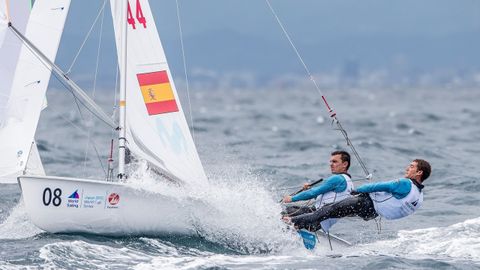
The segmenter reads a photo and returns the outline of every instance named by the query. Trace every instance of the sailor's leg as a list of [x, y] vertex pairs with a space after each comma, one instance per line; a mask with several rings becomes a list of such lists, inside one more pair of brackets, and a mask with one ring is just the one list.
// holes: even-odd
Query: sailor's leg
[[372, 219], [377, 217], [378, 215], [374, 207], [374, 204], [368, 193], [363, 193], [365, 194], [361, 194], [357, 197], [362, 200], [361, 207], [362, 208], [357, 211], [359, 211], [357, 215], [367, 221], [368, 220]]
[[338, 202], [334, 204], [334, 208], [329, 214], [329, 218], [340, 218], [350, 216], [359, 216], [365, 220], [369, 220], [374, 218], [378, 216], [374, 208], [374, 205], [368, 193], [362, 193], [358, 195]]
[[291, 221], [299, 228], [320, 227], [320, 222], [327, 219], [332, 218], [340, 218], [350, 216], [355, 216], [357, 215], [365, 219], [370, 219], [376, 217], [376, 213], [373, 207], [371, 200], [367, 194], [363, 194], [365, 195], [356, 196], [348, 198], [333, 204], [327, 205], [317, 210], [313, 213], [309, 214], [305, 214], [293, 217]]
[[287, 206], [283, 212], [282, 210], [282, 215], [285, 216], [292, 216], [290, 217], [296, 216], [307, 213], [311, 213], [315, 211], [315, 207], [313, 206]]
[[[311, 227], [320, 227], [320, 222], [329, 218], [336, 217], [340, 217], [338, 213], [347, 213], [347, 211], [337, 211], [338, 203], [333, 203], [335, 204], [326, 205], [312, 213], [309, 213], [292, 217], [291, 221], [300, 229], [304, 228], [311, 229]], [[344, 203], [345, 204], [339, 205], [344, 208], [348, 210], [350, 208], [345, 208], [348, 205]], [[351, 198], [342, 201], [340, 202], [350, 201]], [[354, 205], [356, 202], [351, 203]]]

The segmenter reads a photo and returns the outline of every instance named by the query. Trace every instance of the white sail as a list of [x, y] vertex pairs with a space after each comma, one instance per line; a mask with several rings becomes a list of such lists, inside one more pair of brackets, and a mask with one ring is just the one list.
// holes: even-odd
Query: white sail
[[[168, 176], [179, 179], [186, 182], [193, 183], [206, 180], [206, 176], [188, 127], [177, 93], [151, 11], [147, 0], [131, 0], [128, 5], [127, 28], [127, 34], [126, 99], [126, 105], [127, 147], [135, 154], [153, 164]], [[121, 56], [120, 52], [122, 15], [121, 1], [110, 0], [114, 25], [119, 63]]]
[[10, 3], [8, 11], [7, 8], [7, 2], [4, 0], [0, 0], [0, 57], [1, 61], [0, 68], [0, 127], [1, 127], [6, 117], [6, 111], [9, 94], [10, 94], [15, 70], [22, 44], [8, 28], [9, 16], [11, 19], [13, 24], [15, 24], [20, 31], [24, 32], [25, 30], [30, 12], [30, 5], [28, 0], [21, 0]]
[[29, 175], [36, 176], [42, 176], [46, 175], [38, 150], [37, 146], [35, 142], [32, 142], [31, 148], [25, 168], [23, 172], [15, 172], [9, 175], [7, 174], [1, 176], [0, 179], [0, 183], [16, 183], [16, 180], [20, 173], [28, 173]]
[[[4, 113], [5, 117], [0, 128], [0, 176], [0, 182], [16, 182], [16, 178], [7, 177], [20, 174], [25, 171], [30, 154], [36, 152], [36, 147], [32, 151], [32, 147], [40, 113], [45, 103], [45, 94], [49, 81], [51, 73], [26, 46], [22, 46], [16, 67], [6, 108]], [[53, 62], [55, 59], [64, 25], [70, 4], [70, 0], [36, 0], [31, 12], [25, 34], [27, 38]], [[10, 14], [11, 22], [16, 28], [14, 15]], [[10, 1], [10, 8], [16, 1]]]
[[43, 176], [45, 175], [45, 171], [39, 154], [37, 144], [34, 142], [32, 145], [26, 169], [25, 171], [30, 175], [36, 175]]

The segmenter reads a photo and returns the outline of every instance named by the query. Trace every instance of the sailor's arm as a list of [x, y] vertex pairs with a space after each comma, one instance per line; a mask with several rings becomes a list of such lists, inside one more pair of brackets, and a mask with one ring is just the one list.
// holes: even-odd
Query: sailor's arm
[[318, 186], [302, 192], [294, 196], [285, 196], [283, 202], [287, 203], [289, 202], [293, 202], [312, 199], [318, 196], [327, 192], [332, 191], [339, 188], [339, 186], [343, 185], [347, 186], [344, 179], [342, 175], [333, 175], [325, 180], [322, 184]]
[[382, 192], [380, 191], [392, 193], [393, 196], [398, 199], [406, 197], [410, 191], [411, 187], [411, 181], [404, 178], [402, 178], [397, 180], [384, 182], [372, 183], [363, 185], [359, 187], [356, 191], [361, 193]]

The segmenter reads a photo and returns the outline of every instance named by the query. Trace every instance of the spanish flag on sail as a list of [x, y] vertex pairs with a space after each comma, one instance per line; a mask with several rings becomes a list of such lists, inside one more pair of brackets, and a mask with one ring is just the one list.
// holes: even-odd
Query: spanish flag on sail
[[164, 113], [175, 112], [179, 111], [169, 80], [166, 70], [154, 72], [137, 74], [137, 78], [141, 89], [145, 104], [149, 115], [155, 115]]

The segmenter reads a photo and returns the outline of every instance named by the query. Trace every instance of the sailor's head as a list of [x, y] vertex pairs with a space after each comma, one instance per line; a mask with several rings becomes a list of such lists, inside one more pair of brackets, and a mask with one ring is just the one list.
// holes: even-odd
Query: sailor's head
[[330, 162], [330, 166], [332, 174], [333, 173], [346, 173], [348, 170], [350, 166], [350, 155], [348, 152], [344, 151], [335, 151], [331, 153]]
[[405, 177], [410, 179], [419, 180], [417, 181], [422, 182], [425, 180], [430, 176], [431, 172], [431, 168], [430, 164], [426, 161], [422, 159], [415, 159], [408, 165], [405, 171]]

